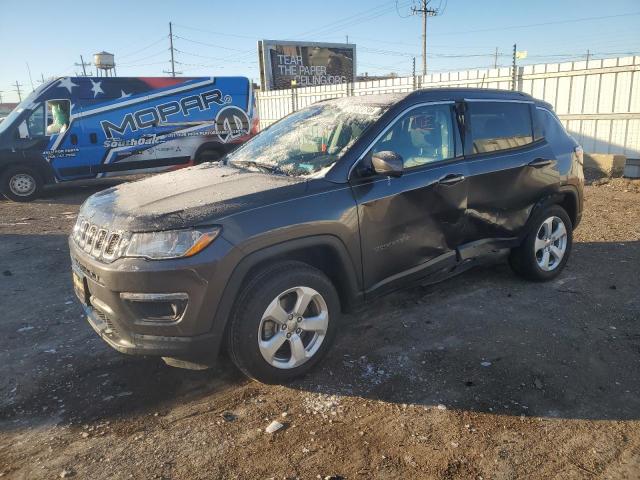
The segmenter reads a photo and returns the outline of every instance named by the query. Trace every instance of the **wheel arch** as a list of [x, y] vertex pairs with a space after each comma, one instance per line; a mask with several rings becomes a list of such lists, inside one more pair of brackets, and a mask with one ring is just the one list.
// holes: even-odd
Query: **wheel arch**
[[578, 192], [573, 186], [565, 186], [558, 191], [546, 196], [542, 198], [535, 204], [530, 213], [527, 223], [527, 228], [525, 228], [521, 236], [523, 239], [529, 231], [531, 220], [534, 219], [539, 212], [553, 205], [559, 205], [566, 211], [571, 221], [573, 229], [577, 226], [580, 220], [580, 209]]
[[348, 312], [363, 302], [363, 295], [357, 274], [352, 267], [352, 261], [344, 243], [338, 238], [332, 235], [318, 235], [284, 242], [255, 251], [243, 258], [234, 269], [226, 285], [212, 323], [212, 332], [219, 343], [214, 346], [214, 351], [218, 352], [225, 333], [236, 298], [248, 280], [253, 274], [271, 264], [285, 260], [296, 260], [316, 268], [323, 272], [333, 283], [339, 296], [342, 310]]
[[197, 161], [199, 157], [203, 152], [208, 151], [215, 151], [219, 152], [222, 158], [232, 149], [228, 144], [224, 144], [220, 142], [214, 141], [208, 141], [201, 144], [196, 150], [193, 155], [192, 160]]
[[5, 163], [4, 161], [0, 165], [0, 177], [2, 177], [7, 170], [14, 167], [28, 167], [36, 171], [40, 176], [43, 184], [49, 184], [57, 182], [53, 169], [49, 163], [43, 159], [31, 158], [25, 158], [23, 159], [14, 159]]

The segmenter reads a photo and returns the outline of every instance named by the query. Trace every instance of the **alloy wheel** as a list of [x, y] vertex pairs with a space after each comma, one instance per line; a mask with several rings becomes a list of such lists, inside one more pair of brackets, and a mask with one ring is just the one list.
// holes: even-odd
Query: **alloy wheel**
[[568, 239], [566, 227], [562, 219], [556, 216], [552, 216], [543, 221], [538, 230], [534, 244], [534, 251], [536, 260], [539, 267], [545, 271], [553, 271], [559, 266], [566, 252]]
[[310, 360], [319, 349], [325, 339], [329, 323], [329, 314], [327, 304], [322, 295], [313, 288], [302, 286], [297, 286], [283, 292], [274, 298], [265, 311], [260, 322], [258, 333], [258, 345], [263, 358], [272, 366], [281, 369], [289, 369], [297, 367]]

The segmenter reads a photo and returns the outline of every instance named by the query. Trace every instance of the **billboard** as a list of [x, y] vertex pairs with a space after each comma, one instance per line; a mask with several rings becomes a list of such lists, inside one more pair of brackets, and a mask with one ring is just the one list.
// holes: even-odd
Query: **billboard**
[[356, 53], [354, 44], [262, 40], [257, 42], [260, 66], [261, 86], [262, 90], [268, 90], [292, 88], [292, 86], [301, 87], [337, 84], [353, 82], [356, 75]]

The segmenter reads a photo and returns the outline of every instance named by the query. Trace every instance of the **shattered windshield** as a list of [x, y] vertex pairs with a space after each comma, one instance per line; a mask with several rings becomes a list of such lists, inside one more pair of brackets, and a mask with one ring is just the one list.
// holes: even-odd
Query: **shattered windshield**
[[285, 118], [273, 125], [240, 148], [228, 156], [228, 162], [237, 167], [261, 170], [293, 176], [302, 176], [321, 175], [343, 156], [368, 127], [376, 121], [389, 108], [385, 106], [341, 100], [310, 106]]

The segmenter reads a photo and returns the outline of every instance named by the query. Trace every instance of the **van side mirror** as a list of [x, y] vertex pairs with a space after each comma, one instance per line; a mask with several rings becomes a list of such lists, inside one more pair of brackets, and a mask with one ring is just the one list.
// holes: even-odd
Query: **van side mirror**
[[372, 166], [377, 174], [393, 177], [399, 177], [403, 174], [404, 166], [402, 157], [394, 151], [382, 151], [380, 152], [373, 153], [372, 158]]
[[19, 124], [18, 129], [18, 138], [23, 139], [28, 139], [29, 137], [29, 132], [26, 121], [24, 120]]

